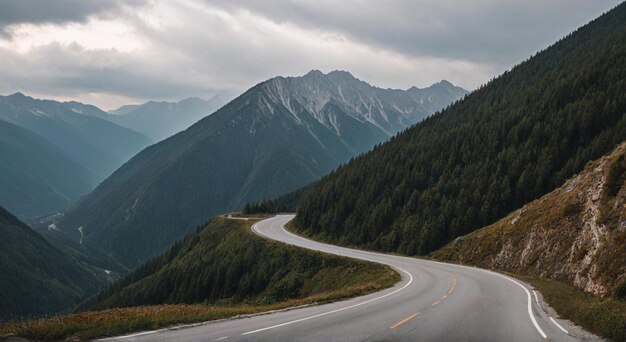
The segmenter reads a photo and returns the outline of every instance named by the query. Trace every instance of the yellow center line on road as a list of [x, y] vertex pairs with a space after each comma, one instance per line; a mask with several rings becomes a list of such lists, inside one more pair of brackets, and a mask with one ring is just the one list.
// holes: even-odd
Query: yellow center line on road
[[[439, 304], [445, 299], [453, 292], [457, 285], [457, 280], [455, 275], [451, 272], [445, 272], [450, 275], [452, 279], [452, 283], [446, 294], [443, 295], [440, 300], [437, 301], [432, 304], [431, 307], [435, 307]], [[400, 326], [406, 323], [420, 314], [420, 312], [418, 311], [401, 320], [390, 327], [391, 330], [395, 329]]]
[[396, 328], [409, 321], [420, 314], [420, 312], [416, 312], [409, 316], [396, 323], [389, 328], [390, 329], [392, 330]]
[[456, 276], [452, 273], [450, 273], [451, 278], [452, 276], [453, 281], [452, 285], [447, 292], [447, 296], [448, 295], [455, 289], [457, 285], [457, 281]]
[[446, 294], [443, 295], [438, 301], [434, 302], [431, 306], [433, 307], [437, 306], [440, 302], [444, 300], [453, 292], [457, 285], [457, 281], [456, 277], [453, 273], [449, 272], [445, 272], [447, 273], [451, 276], [452, 280], [452, 283]]

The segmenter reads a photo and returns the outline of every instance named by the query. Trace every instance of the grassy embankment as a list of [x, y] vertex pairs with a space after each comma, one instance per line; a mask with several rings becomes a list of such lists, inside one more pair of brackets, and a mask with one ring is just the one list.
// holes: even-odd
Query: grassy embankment
[[[400, 280], [399, 274], [385, 266], [310, 251], [262, 239], [251, 232], [250, 227], [256, 220], [247, 221], [218, 218], [211, 221], [204, 230], [184, 240], [177, 248], [169, 252], [176, 255], [169, 258], [154, 259], [162, 264], [155, 271], [132, 280], [121, 280], [115, 289], [93, 300], [93, 306], [97, 307], [105, 303], [108, 308], [22, 322], [0, 323], [0, 336], [13, 336], [44, 340], [52, 340], [68, 338], [85, 339], [119, 335], [139, 331], [158, 329], [175, 325], [195, 323], [228, 318], [303, 305], [335, 301], [374, 292], [391, 286]], [[133, 294], [143, 294], [148, 287], [166, 283], [173, 273], [184, 274], [199, 274], [196, 270], [201, 267], [210, 268], [218, 264], [222, 266], [224, 261], [205, 261], [201, 264], [188, 266], [191, 260], [198, 260], [198, 253], [205, 253], [207, 248], [228, 250], [241, 255], [236, 248], [253, 248], [258, 251], [259, 259], [276, 256], [271, 265], [282, 265], [277, 268], [269, 268], [271, 282], [257, 292], [251, 292], [246, 296], [230, 296], [218, 300], [206, 299], [199, 304], [169, 299], [160, 302], [170, 304], [132, 306], [124, 302], [128, 298], [137, 298]], [[287, 287], [283, 284], [275, 285], [276, 278], [292, 284], [291, 279], [297, 279], [297, 287]], [[251, 269], [266, 265], [251, 265]], [[289, 294], [279, 293], [288, 288]], [[230, 285], [238, 286], [239, 282]], [[150, 303], [147, 296], [145, 302]]]

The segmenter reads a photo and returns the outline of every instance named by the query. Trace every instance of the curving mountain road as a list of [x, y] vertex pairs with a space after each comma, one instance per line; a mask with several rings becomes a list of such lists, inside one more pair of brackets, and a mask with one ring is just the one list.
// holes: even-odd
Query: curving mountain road
[[598, 339], [565, 321], [549, 315], [545, 305], [529, 285], [501, 274], [481, 269], [393, 255], [389, 255], [345, 248], [312, 241], [286, 231], [283, 226], [295, 216], [281, 215], [257, 223], [253, 227], [254, 232], [267, 238], [313, 250], [386, 264], [397, 270], [402, 276], [402, 280], [391, 288], [372, 294], [348, 300], [317, 306], [312, 306], [237, 319], [232, 319], [173, 329], [166, 329], [118, 337], [109, 340], [148, 341], [506, 341], [573, 341]]

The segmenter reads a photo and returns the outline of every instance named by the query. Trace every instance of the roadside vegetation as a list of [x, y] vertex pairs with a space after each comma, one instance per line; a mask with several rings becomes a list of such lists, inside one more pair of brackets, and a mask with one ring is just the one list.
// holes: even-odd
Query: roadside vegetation
[[567, 284], [557, 281], [544, 278], [518, 275], [512, 275], [533, 285], [538, 290], [542, 293], [546, 302], [563, 318], [570, 320], [591, 332], [616, 341], [626, 341], [626, 300], [608, 296], [606, 297], [597, 296], [586, 293], [581, 290]]
[[174, 325], [209, 321], [309, 304], [328, 302], [371, 293], [391, 286], [400, 280], [400, 275], [386, 266], [310, 251], [261, 238], [251, 232], [250, 227], [256, 220], [239, 220], [216, 217], [196, 233], [175, 244], [170, 250], [148, 262], [132, 273], [81, 305], [79, 313], [22, 322], [0, 324], [0, 336], [10, 335], [41, 340], [55, 340], [69, 337], [83, 339], [119, 335], [137, 331], [157, 329]]

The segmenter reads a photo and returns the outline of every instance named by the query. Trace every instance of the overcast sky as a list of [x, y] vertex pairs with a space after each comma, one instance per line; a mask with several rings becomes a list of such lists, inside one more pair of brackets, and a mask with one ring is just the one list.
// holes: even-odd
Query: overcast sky
[[192, 96], [207, 98], [218, 92], [239, 93], [264, 80], [276, 76], [302, 75], [314, 68], [326, 72], [338, 69], [346, 70], [373, 85], [393, 88], [424, 87], [443, 79], [470, 90], [492, 78], [618, 4], [618, 0], [475, 0], [349, 1], [327, 0], [284, 1], [234, 0], [176, 0], [158, 1], [136, 0], [0, 0], [0, 93], [5, 95], [20, 91], [35, 97], [83, 101], [107, 109], [148, 100], [176, 100]]

